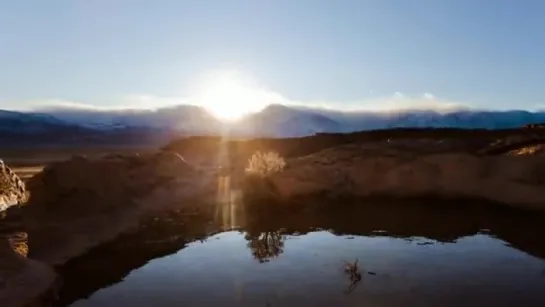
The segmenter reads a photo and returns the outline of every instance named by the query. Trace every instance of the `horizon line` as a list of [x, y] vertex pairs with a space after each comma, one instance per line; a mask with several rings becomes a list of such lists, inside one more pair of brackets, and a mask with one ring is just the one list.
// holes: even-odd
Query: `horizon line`
[[[458, 105], [429, 107], [431, 106], [416, 106], [382, 108], [339, 108], [332, 106], [322, 106], [299, 104], [271, 103], [266, 105], [258, 111], [249, 112], [243, 116], [246, 116], [259, 113], [272, 106], [282, 106], [288, 108], [299, 110], [317, 111], [353, 114], [363, 113], [374, 114], [404, 113], [407, 112], [431, 112], [445, 114], [463, 112], [517, 112], [540, 113], [545, 112], [545, 107], [537, 107], [533, 109], [517, 108], [502, 109], [484, 108]], [[156, 112], [162, 110], [174, 109], [182, 107], [192, 107], [200, 109], [208, 113], [212, 113], [206, 107], [195, 104], [187, 103], [180, 103], [176, 104], [153, 107], [117, 106], [110, 107], [104, 106], [99, 106], [88, 104], [64, 104], [37, 106], [22, 108], [6, 108], [0, 107], [0, 110], [5, 111], [24, 113], [47, 113], [52, 112], [75, 111], [104, 113], [125, 112]]]

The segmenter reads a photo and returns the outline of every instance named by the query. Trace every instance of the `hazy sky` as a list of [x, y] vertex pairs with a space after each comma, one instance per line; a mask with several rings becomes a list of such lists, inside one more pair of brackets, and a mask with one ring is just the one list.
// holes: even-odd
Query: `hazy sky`
[[401, 103], [406, 100], [457, 103], [486, 108], [533, 108], [545, 106], [545, 1], [537, 0], [221, 0], [15, 0], [0, 0], [0, 107], [10, 108], [61, 102], [90, 104], [95, 106], [146, 105], [182, 102], [194, 92], [200, 77], [212, 71], [236, 71], [250, 77], [258, 89], [282, 100], [313, 104], [364, 106], [392, 99]]

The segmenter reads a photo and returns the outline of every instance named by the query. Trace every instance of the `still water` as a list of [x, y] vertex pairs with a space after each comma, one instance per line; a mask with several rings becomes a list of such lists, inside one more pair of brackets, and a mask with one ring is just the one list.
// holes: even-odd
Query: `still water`
[[[519, 213], [481, 210], [477, 211], [425, 209], [392, 206], [385, 209], [363, 209], [328, 215], [307, 222], [301, 217], [294, 216], [280, 223], [278, 227], [253, 225], [215, 234], [198, 241], [186, 242], [176, 250], [126, 270], [118, 278], [72, 299], [70, 307], [142, 306], [393, 306], [545, 306], [545, 243], [541, 240], [545, 226], [543, 218]], [[123, 261], [123, 256], [112, 250], [100, 251], [102, 259], [110, 259], [111, 263], [102, 261], [88, 277]], [[346, 262], [353, 262], [358, 260], [361, 279], [354, 282], [345, 270]], [[79, 271], [79, 279], [86, 279]]]

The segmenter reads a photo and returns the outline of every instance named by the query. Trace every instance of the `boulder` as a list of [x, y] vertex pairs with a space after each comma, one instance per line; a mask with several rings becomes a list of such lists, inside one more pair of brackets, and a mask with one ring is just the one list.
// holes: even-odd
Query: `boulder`
[[25, 201], [26, 196], [25, 191], [25, 185], [15, 173], [0, 159], [0, 211], [5, 211], [8, 207], [19, 204]]
[[545, 141], [543, 144], [539, 144], [535, 145], [527, 146], [513, 150], [512, 150], [507, 154], [516, 156], [525, 155], [536, 155], [545, 156]]

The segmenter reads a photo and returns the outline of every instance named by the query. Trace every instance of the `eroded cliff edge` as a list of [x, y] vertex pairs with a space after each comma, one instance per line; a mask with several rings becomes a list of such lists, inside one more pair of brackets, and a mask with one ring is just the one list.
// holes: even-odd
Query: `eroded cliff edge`
[[442, 145], [424, 141], [408, 140], [401, 142], [381, 142], [365, 144], [353, 144], [327, 149], [311, 155], [290, 160], [284, 170], [271, 175], [268, 179], [272, 184], [276, 193], [283, 198], [290, 198], [321, 193], [359, 197], [369, 197], [382, 196], [400, 198], [432, 197], [462, 199], [480, 199], [522, 208], [545, 211], [545, 160], [543, 155], [478, 155], [474, 153], [431, 150]]

